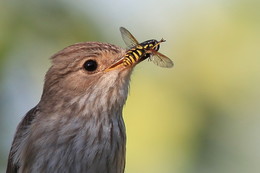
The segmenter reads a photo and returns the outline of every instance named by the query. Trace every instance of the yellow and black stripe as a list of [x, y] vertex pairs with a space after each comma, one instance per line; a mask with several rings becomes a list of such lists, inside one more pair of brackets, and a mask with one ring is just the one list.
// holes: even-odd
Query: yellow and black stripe
[[146, 56], [147, 52], [147, 50], [153, 49], [156, 47], [154, 47], [157, 43], [158, 42], [154, 40], [151, 40], [144, 42], [132, 48], [127, 51], [125, 56], [124, 63], [125, 66], [131, 65], [139, 61], [142, 57], [146, 57], [146, 58], [149, 56]]
[[131, 65], [135, 63], [140, 60], [140, 58], [144, 56], [146, 51], [145, 50], [143, 46], [139, 45], [137, 45], [137, 46], [127, 51], [125, 56], [124, 63], [125, 66]]

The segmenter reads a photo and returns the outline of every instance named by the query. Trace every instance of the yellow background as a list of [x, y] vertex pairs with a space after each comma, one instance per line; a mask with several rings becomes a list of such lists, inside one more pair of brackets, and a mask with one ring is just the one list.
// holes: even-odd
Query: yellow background
[[260, 1], [254, 0], [214, 0], [210, 1], [202, 0], [197, 1], [185, 0], [139, 1], [135, 0], [85, 1], [53, 1], [49, 0], [38, 2], [32, 0], [16, 1], [0, 1], [0, 137], [0, 172], [5, 172], [7, 157], [16, 126], [26, 112], [38, 103], [41, 95], [44, 75], [50, 66], [49, 57], [53, 54], [67, 46], [78, 42], [89, 41], [96, 41], [107, 42], [125, 47], [119, 31], [120, 26], [126, 27], [140, 42], [150, 39], [167, 39], [166, 43], [162, 43], [160, 52], [166, 55], [174, 61], [175, 65], [173, 69], [164, 69], [156, 66], [151, 62], [145, 61], [137, 66], [132, 76], [129, 97], [125, 106], [124, 115], [127, 131], [127, 154], [126, 173], [242, 173], [260, 173], [260, 105]]

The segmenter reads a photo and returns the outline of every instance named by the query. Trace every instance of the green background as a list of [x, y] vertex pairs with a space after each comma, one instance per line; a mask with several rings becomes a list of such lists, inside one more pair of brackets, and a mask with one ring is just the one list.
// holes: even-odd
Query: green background
[[0, 1], [0, 155], [0, 172], [5, 172], [8, 154], [16, 126], [26, 112], [38, 103], [40, 98], [45, 74], [50, 65], [49, 57], [53, 54], [67, 46], [78, 42], [91, 41], [97, 41], [106, 42], [125, 47], [119, 31], [119, 26], [124, 26], [141, 42], [153, 38], [158, 40], [162, 37], [168, 41], [162, 44], [160, 52], [166, 55], [174, 61], [175, 67], [171, 69], [165, 69], [155, 66], [152, 62], [145, 61], [137, 66], [132, 76], [129, 96], [123, 112], [127, 130], [127, 154], [126, 173], [231, 173], [260, 173], [260, 165], [260, 71], [260, 0], [197, 0], [165, 0], [159, 1], [118, 0], [102, 1], [98, 0], [84, 1], [52, 0], [38, 1], [21, 0]]

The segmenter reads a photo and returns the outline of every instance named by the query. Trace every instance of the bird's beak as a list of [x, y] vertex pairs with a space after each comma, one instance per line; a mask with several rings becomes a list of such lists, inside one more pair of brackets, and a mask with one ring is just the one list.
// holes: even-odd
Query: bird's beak
[[124, 56], [120, 58], [113, 63], [111, 63], [113, 64], [104, 71], [110, 71], [116, 69], [124, 69], [129, 68], [134, 66], [138, 63], [139, 63], [138, 61], [132, 64], [124, 64], [124, 62], [125, 56]]
[[113, 62], [111, 66], [110, 66], [104, 71], [109, 71], [117, 68], [121, 68], [124, 67], [123, 62], [123, 61], [125, 57], [124, 56], [120, 58], [116, 61], [114, 62]]

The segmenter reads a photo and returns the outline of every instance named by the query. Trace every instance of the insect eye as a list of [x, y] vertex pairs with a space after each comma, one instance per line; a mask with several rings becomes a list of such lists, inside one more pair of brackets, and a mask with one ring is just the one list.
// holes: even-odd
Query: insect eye
[[84, 69], [87, 71], [91, 71], [91, 72], [96, 70], [98, 66], [97, 62], [94, 60], [87, 60], [83, 65]]

